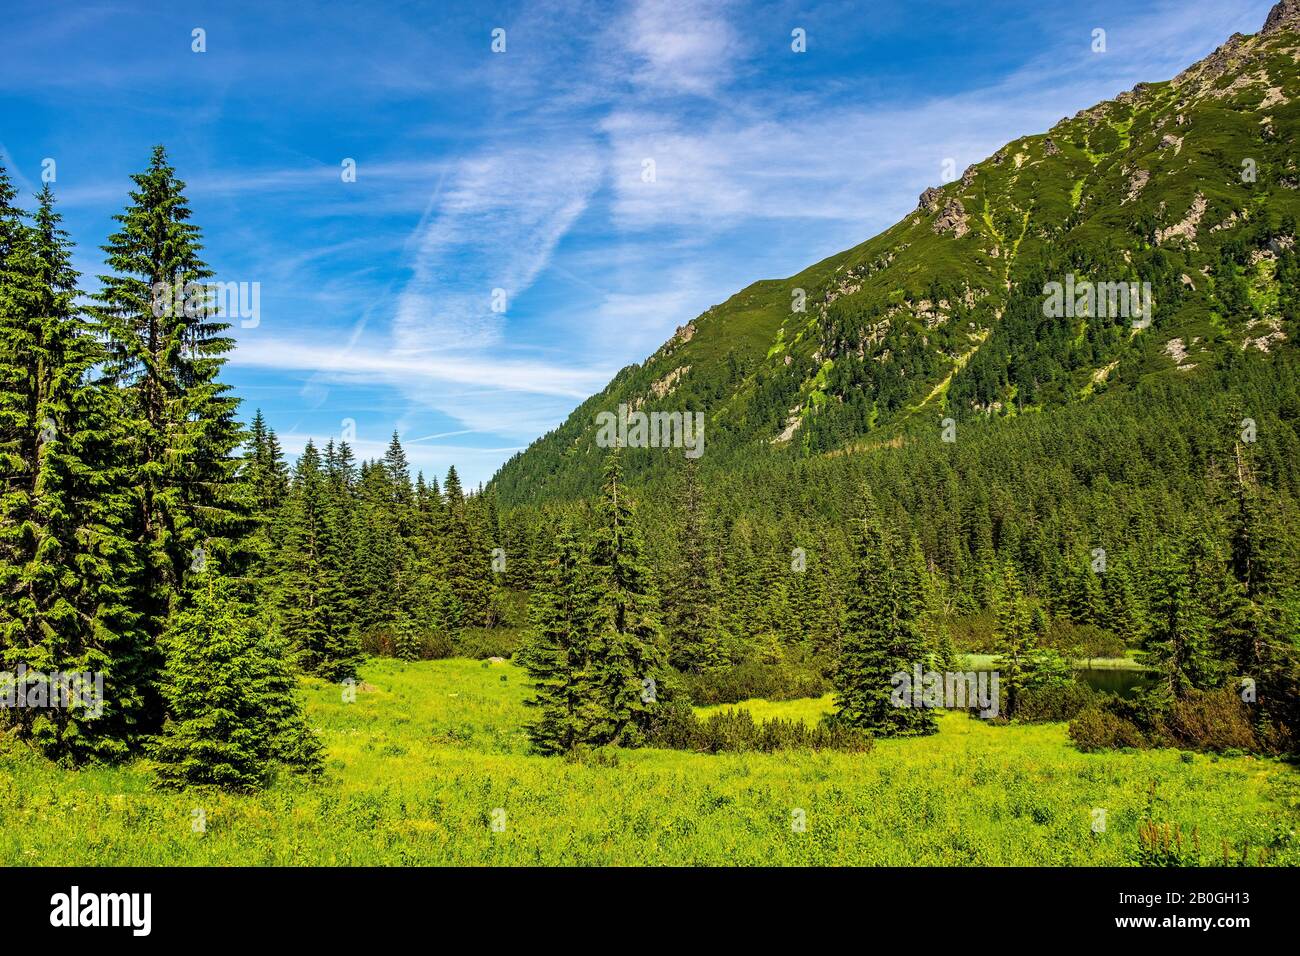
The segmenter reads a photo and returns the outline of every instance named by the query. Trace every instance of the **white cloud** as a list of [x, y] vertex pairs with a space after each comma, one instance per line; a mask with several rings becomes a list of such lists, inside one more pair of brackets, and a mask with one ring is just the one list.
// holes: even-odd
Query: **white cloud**
[[626, 48], [639, 61], [632, 78], [640, 85], [652, 91], [712, 96], [731, 77], [734, 60], [741, 54], [741, 44], [731, 25], [724, 16], [726, 4], [696, 2], [692, 0], [638, 0], [617, 28], [625, 39]]
[[306, 340], [256, 335], [247, 336], [231, 357], [231, 364], [246, 367], [316, 372], [333, 380], [401, 386], [427, 394], [431, 386], [442, 384], [488, 388], [501, 391], [582, 399], [605, 384], [610, 373], [608, 369], [568, 367], [541, 362], [465, 354], [433, 354], [372, 347], [358, 343], [341, 348]]
[[[514, 147], [476, 155], [460, 163], [428, 223], [422, 224], [415, 251], [411, 279], [398, 299], [394, 328], [395, 343], [403, 350], [420, 351], [489, 347], [500, 342], [507, 312], [546, 267], [558, 243], [583, 212], [603, 173], [598, 152], [592, 143], [559, 141], [545, 146]], [[495, 289], [505, 290], [506, 314], [492, 310]]]

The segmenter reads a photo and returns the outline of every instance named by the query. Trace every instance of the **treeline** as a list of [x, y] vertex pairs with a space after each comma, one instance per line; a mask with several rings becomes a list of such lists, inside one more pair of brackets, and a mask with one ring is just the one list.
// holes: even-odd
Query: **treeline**
[[259, 567], [261, 599], [269, 627], [285, 639], [303, 672], [336, 681], [354, 677], [363, 652], [391, 654], [408, 660], [451, 654], [450, 636], [464, 628], [494, 627], [504, 617], [497, 582], [510, 562], [502, 549], [493, 568], [497, 516], [490, 497], [465, 494], [453, 465], [442, 487], [418, 473], [413, 482], [405, 453], [395, 433], [383, 459], [357, 464], [348, 443], [328, 441], [322, 453], [310, 440], [290, 473], [273, 432], [258, 413], [253, 420], [244, 476], [252, 491], [260, 521], [251, 539]]
[[365, 646], [416, 658], [432, 634], [492, 624], [498, 618], [492, 553], [496, 516], [489, 498], [465, 494], [453, 468], [442, 487], [412, 476], [396, 436], [383, 460], [356, 464], [346, 443], [307, 447], [290, 474], [274, 433], [258, 414], [247, 433], [237, 418], [238, 401], [219, 377], [232, 342], [205, 283], [211, 277], [180, 181], [159, 146], [104, 247], [108, 268], [93, 296], [83, 297], [51, 189], [44, 187], [30, 216], [15, 204], [16, 190], [0, 168], [0, 665], [6, 687], [59, 674], [91, 674], [103, 681], [101, 707], [40, 698], [40, 706], [4, 706], [0, 720], [9, 732], [55, 758], [77, 763], [149, 754], [164, 784], [208, 783], [232, 788], [260, 786], [277, 766], [315, 774], [322, 760], [293, 691], [300, 671], [335, 681], [353, 677]]
[[[698, 702], [807, 694], [836, 680], [837, 667], [862, 632], [862, 556], [854, 544], [866, 490], [896, 566], [916, 566], [920, 583], [900, 583], [920, 608], [904, 614], [929, 659], [941, 661], [962, 650], [1001, 654], [1005, 693], [1042, 706], [1042, 689], [1069, 682], [1069, 660], [1141, 651], [1172, 698], [1250, 678], [1257, 683], [1255, 718], [1294, 728], [1296, 630], [1287, 626], [1300, 606], [1297, 501], [1300, 485], [1300, 390], [1290, 349], [1268, 357], [1242, 356], [1200, 376], [1153, 378], [1127, 390], [1040, 414], [962, 422], [952, 443], [943, 441], [938, 427], [872, 453], [795, 462], [778, 453], [712, 466], [679, 459], [674, 477], [637, 484], [669, 658]], [[561, 503], [502, 512], [503, 535], [523, 542], [582, 505]], [[668, 453], [627, 449], [626, 457]]]

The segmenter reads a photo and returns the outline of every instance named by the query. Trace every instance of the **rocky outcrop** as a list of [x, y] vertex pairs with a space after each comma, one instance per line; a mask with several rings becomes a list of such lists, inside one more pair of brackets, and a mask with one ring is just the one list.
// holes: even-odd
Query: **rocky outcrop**
[[957, 238], [964, 236], [969, 230], [967, 219], [963, 204], [958, 199], [954, 198], [949, 200], [933, 224], [933, 231], [938, 235], [949, 231]]
[[684, 375], [690, 371], [691, 365], [688, 364], [673, 370], [660, 379], [652, 383], [650, 388], [652, 393], [656, 398], [661, 399], [665, 397], [673, 391], [677, 383]]
[[918, 208], [927, 213], [934, 212], [942, 198], [942, 190], [936, 187], [929, 187], [920, 194]]
[[1150, 178], [1150, 172], [1145, 169], [1136, 169], [1132, 174], [1129, 181], [1127, 194], [1124, 200], [1121, 201], [1121, 205], [1125, 204], [1136, 199], [1142, 190], [1146, 185]]
[[1300, 0], [1280, 0], [1271, 10], [1265, 22], [1261, 32], [1266, 35], [1285, 30], [1300, 30]]
[[1180, 222], [1165, 229], [1157, 229], [1157, 245], [1163, 244], [1170, 239], [1181, 238], [1191, 241], [1195, 239], [1197, 232], [1197, 228], [1207, 208], [1207, 202], [1204, 194], [1198, 193], [1195, 198], [1185, 218]]

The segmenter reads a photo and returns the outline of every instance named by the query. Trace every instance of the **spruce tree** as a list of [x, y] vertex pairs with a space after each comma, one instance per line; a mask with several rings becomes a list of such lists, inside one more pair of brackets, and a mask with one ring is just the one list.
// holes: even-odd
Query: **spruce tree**
[[1030, 614], [1015, 566], [1009, 562], [1003, 567], [1001, 588], [998, 596], [994, 668], [999, 672], [1000, 691], [1005, 698], [1003, 713], [1008, 719], [1014, 719], [1022, 692], [1030, 682], [1033, 667], [1032, 658], [1036, 644]]
[[681, 531], [679, 551], [669, 576], [669, 585], [663, 599], [666, 632], [669, 638], [669, 662], [680, 670], [698, 671], [721, 663], [711, 605], [712, 596], [716, 590], [708, 557], [708, 544], [695, 460], [686, 459], [680, 504], [681, 514]]
[[578, 744], [595, 741], [594, 726], [601, 709], [599, 689], [594, 682], [593, 656], [596, 652], [596, 598], [592, 570], [575, 532], [566, 528], [556, 535], [553, 557], [547, 564], [543, 579], [533, 594], [530, 606], [531, 628], [517, 659], [529, 675], [535, 695], [525, 703], [536, 711], [525, 727], [536, 751], [548, 754], [568, 751]]
[[464, 496], [454, 465], [449, 470], [444, 484], [445, 520], [441, 539], [443, 574], [448, 594], [446, 608], [448, 623], [454, 628], [483, 626], [487, 623], [491, 602], [491, 545], [483, 536], [471, 512], [472, 502]]
[[321, 748], [311, 732], [295, 695], [291, 672], [277, 645], [258, 631], [234, 595], [230, 582], [218, 575], [209, 563], [203, 572], [190, 576], [194, 585], [162, 640], [167, 659], [162, 685], [168, 706], [168, 719], [151, 752], [158, 783], [167, 787], [210, 785], [231, 790], [254, 790], [265, 785], [277, 764], [295, 772], [317, 774], [322, 770]]
[[309, 440], [296, 466], [283, 524], [283, 543], [278, 576], [277, 614], [280, 630], [303, 671], [333, 681], [355, 678], [361, 655], [359, 637], [351, 606], [346, 570], [346, 544], [341, 531], [342, 518], [331, 499], [328, 475], [322, 469], [319, 453]]
[[88, 371], [101, 357], [75, 303], [77, 276], [70, 266], [70, 249], [47, 184], [40, 194], [32, 228], [25, 225], [12, 205], [13, 191], [0, 169], [0, 482], [0, 670], [14, 671], [20, 664], [40, 673], [87, 674], [102, 681], [103, 705], [5, 711], [2, 719], [17, 724], [18, 732], [49, 754], [77, 761], [125, 756], [158, 703], [149, 691], [155, 662], [129, 605], [130, 585], [138, 574], [136, 556], [123, 530], [129, 499], [115, 457], [118, 444], [109, 396], [88, 385]]
[[1153, 559], [1148, 635], [1145, 649], [1138, 659], [1159, 673], [1159, 690], [1167, 698], [1183, 699], [1193, 689], [1209, 689], [1212, 684], [1213, 666], [1208, 653], [1209, 633], [1208, 622], [1203, 610], [1198, 604], [1189, 579], [1185, 554], [1162, 543], [1158, 547]]
[[597, 627], [592, 674], [598, 696], [594, 713], [593, 738], [598, 742], [629, 746], [639, 745], [666, 699], [667, 662], [657, 615], [657, 599], [645, 561], [634, 503], [624, 483], [620, 449], [616, 447], [607, 458], [591, 554], [597, 611]]
[[201, 257], [200, 229], [192, 223], [183, 187], [159, 145], [145, 171], [135, 176], [130, 205], [115, 219], [121, 226], [104, 247], [111, 273], [102, 277], [93, 315], [107, 348], [104, 365], [107, 382], [119, 395], [138, 502], [135, 534], [146, 552], [151, 587], [138, 599], [153, 634], [160, 632], [168, 612], [183, 591], [185, 574], [202, 570], [208, 558], [232, 554], [234, 540], [246, 533], [246, 509], [238, 484], [239, 461], [233, 454], [242, 437], [235, 415], [238, 401], [218, 377], [233, 342], [225, 335], [229, 325], [213, 315], [211, 297], [204, 283], [212, 275]]
[[935, 715], [926, 707], [914, 706], [913, 694], [906, 694], [905, 706], [894, 706], [895, 675], [907, 674], [911, 680], [916, 666], [925, 664], [926, 648], [919, 621], [923, 612], [920, 583], [914, 579], [915, 568], [894, 549], [879, 525], [879, 517], [869, 493], [864, 492], [860, 513], [853, 532], [854, 583], [849, 596], [842, 648], [834, 673], [836, 721], [881, 736], [910, 736], [934, 733], [937, 729]]

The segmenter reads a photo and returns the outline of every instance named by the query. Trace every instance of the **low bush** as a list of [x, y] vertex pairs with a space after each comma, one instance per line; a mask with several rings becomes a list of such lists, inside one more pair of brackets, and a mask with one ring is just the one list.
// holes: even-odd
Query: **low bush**
[[[501, 627], [497, 628], [468, 628], [450, 634], [442, 631], [421, 633], [418, 638], [417, 660], [430, 660], [460, 657], [482, 660], [492, 657], [510, 658], [518, 648], [522, 632], [518, 629]], [[370, 656], [397, 657], [397, 634], [389, 628], [379, 628], [366, 633], [362, 639], [362, 650]]]
[[824, 722], [811, 726], [801, 721], [776, 718], [755, 722], [751, 713], [745, 709], [733, 709], [717, 712], [702, 721], [686, 708], [676, 708], [656, 730], [649, 743], [653, 746], [706, 753], [739, 752], [751, 751], [767, 753], [779, 750], [831, 750], [860, 753], [869, 752], [873, 744], [870, 736], [856, 729]]
[[771, 700], [790, 700], [807, 697], [820, 697], [832, 688], [819, 663], [812, 659], [801, 661], [788, 661], [778, 664], [768, 664], [755, 661], [743, 662], [730, 667], [707, 670], [699, 674], [688, 673], [683, 675], [684, 688], [695, 705], [705, 706], [739, 702], [755, 698]]
[[1032, 722], [1071, 720], [1088, 708], [1097, 704], [1101, 695], [1082, 682], [1071, 680], [1060, 686], [1025, 688], [1018, 694], [1016, 720]]
[[1173, 703], [1164, 722], [1164, 735], [1175, 745], [1197, 750], [1215, 751], [1236, 750], [1257, 752], [1264, 749], [1252, 725], [1252, 713], [1232, 686], [1215, 691], [1190, 691], [1187, 697]]
[[1131, 721], [1117, 715], [1101, 704], [1094, 704], [1081, 712], [1070, 722], [1068, 732], [1078, 749], [1087, 752], [1104, 749], [1131, 747], [1136, 748], [1146, 747], [1148, 743], [1139, 727]]
[[1272, 748], [1254, 729], [1254, 715], [1232, 685], [1213, 691], [1190, 690], [1185, 698], [1173, 700], [1151, 691], [1134, 699], [1106, 698], [1082, 711], [1070, 724], [1070, 734], [1081, 750], [1133, 746], [1176, 747], [1190, 750], [1220, 752], [1268, 752]]
[[473, 659], [485, 659], [491, 657], [507, 658], [513, 656], [518, 649], [523, 631], [513, 628], [466, 628], [455, 634], [452, 640], [453, 652], [447, 656], [463, 657]]
[[[426, 632], [418, 635], [418, 644], [417, 659], [426, 660], [441, 659], [456, 656], [452, 638], [443, 632]], [[373, 656], [396, 657], [398, 636], [395, 630], [388, 628], [377, 628], [365, 633], [361, 640], [362, 649], [365, 654]]]

